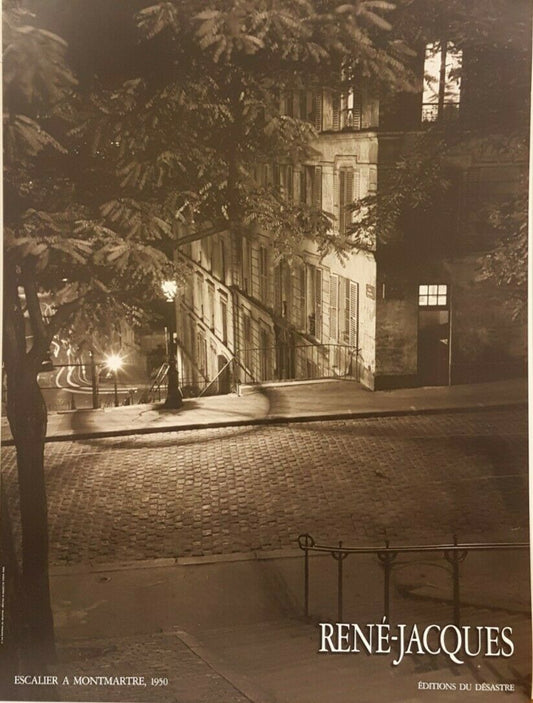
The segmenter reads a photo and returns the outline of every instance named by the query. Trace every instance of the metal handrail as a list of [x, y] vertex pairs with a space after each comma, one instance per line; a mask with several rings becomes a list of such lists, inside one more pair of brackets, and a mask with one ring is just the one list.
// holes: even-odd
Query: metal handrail
[[168, 362], [164, 361], [159, 368], [156, 373], [153, 381], [149, 389], [148, 394], [148, 398], [152, 397], [156, 390], [157, 390], [160, 395], [160, 390], [164, 379], [166, 376], [169, 366]]
[[198, 397], [200, 397], [204, 395], [208, 388], [210, 388], [213, 384], [225, 370], [233, 361], [232, 357], [223, 367], [218, 373], [204, 388], [200, 393]]
[[377, 556], [384, 573], [384, 615], [388, 622], [390, 615], [390, 578], [394, 562], [399, 554], [416, 553], [436, 553], [441, 552], [452, 567], [452, 586], [454, 617], [454, 624], [460, 626], [460, 565], [466, 558], [469, 552], [499, 550], [529, 549], [531, 545], [527, 542], [516, 542], [458, 543], [456, 535], [452, 544], [407, 545], [391, 546], [387, 539], [384, 547], [344, 547], [342, 541], [338, 541], [338, 546], [317, 544], [312, 536], [308, 533], [299, 535], [298, 540], [299, 547], [304, 553], [304, 603], [305, 615], [309, 616], [309, 552], [329, 553], [337, 562], [337, 613], [338, 621], [342, 623], [343, 607], [343, 561], [351, 554], [373, 554]]
[[[262, 347], [245, 347], [239, 350], [238, 355], [245, 362], [243, 367], [246, 376], [250, 376], [252, 383], [259, 381], [284, 380], [296, 380], [302, 378], [352, 378], [359, 379], [360, 348], [349, 344], [310, 342], [302, 344], [279, 344]], [[261, 363], [260, 355], [270, 355], [272, 363], [278, 359], [277, 354], [284, 352], [284, 359], [287, 365], [284, 369], [274, 368], [274, 372], [264, 375], [253, 373]], [[303, 366], [307, 361], [314, 366], [315, 373], [306, 373]], [[296, 368], [296, 374], [286, 374], [292, 364]]]

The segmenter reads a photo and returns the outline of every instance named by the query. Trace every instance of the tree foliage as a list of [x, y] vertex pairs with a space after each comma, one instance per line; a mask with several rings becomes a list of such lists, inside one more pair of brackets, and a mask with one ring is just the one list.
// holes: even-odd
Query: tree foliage
[[[149, 4], [140, 0], [120, 4], [91, 0], [9, 1], [4, 4], [4, 261], [4, 362], [7, 379], [7, 413], [17, 448], [23, 558], [20, 594], [34, 667], [40, 671], [53, 657], [53, 631], [47, 572], [47, 514], [44, 478], [44, 443], [47, 415], [36, 378], [52, 339], [60, 330], [80, 331], [87, 340], [96, 329], [145, 308], [150, 297], [158, 295], [161, 280], [182, 275], [172, 255], [184, 228], [198, 238], [225, 229], [252, 235], [257, 228], [269, 228], [280, 253], [299, 251], [304, 237], [313, 237], [324, 247], [332, 246], [328, 215], [314, 207], [288, 203], [279, 191], [258, 183], [253, 174], [256, 164], [284, 161], [291, 164], [312, 155], [310, 143], [317, 135], [310, 123], [281, 113], [280, 98], [288, 92], [340, 86], [357, 75], [368, 77], [377, 86], [412, 88], [412, 77], [404, 62], [410, 53], [392, 30], [388, 19], [393, 5], [383, 0], [356, 0], [348, 5], [329, 0], [184, 0]], [[40, 302], [45, 294], [52, 313], [44, 315]]]
[[118, 197], [107, 204], [105, 212], [114, 214], [113, 226], [131, 228], [135, 213], [149, 220], [154, 206], [170, 228], [182, 224], [199, 233], [227, 230], [247, 232], [256, 225], [268, 226], [273, 244], [281, 253], [293, 254], [302, 247], [304, 237], [314, 238], [323, 248], [333, 246], [327, 215], [287, 201], [255, 178], [257, 164], [278, 162], [296, 163], [314, 155], [309, 145], [318, 134], [308, 121], [281, 113], [281, 98], [299, 91], [335, 87], [352, 80], [354, 75], [370, 77], [377, 86], [413, 88], [412, 76], [404, 61], [409, 54], [404, 44], [390, 33], [390, 24], [385, 18], [393, 8], [392, 3], [364, 0], [351, 4], [302, 0], [208, 3], [191, 0], [184, 2], [162, 2], [142, 8], [135, 17], [147, 68], [142, 76], [129, 76], [120, 84], [92, 96], [97, 116], [90, 110], [84, 134], [91, 143], [91, 156], [103, 153], [105, 166], [114, 160]]

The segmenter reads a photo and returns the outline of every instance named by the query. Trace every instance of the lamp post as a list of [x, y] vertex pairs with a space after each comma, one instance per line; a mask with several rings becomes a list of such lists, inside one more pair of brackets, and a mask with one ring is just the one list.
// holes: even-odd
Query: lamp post
[[179, 388], [179, 377], [177, 367], [175, 335], [175, 314], [174, 303], [177, 292], [177, 283], [173, 280], [164, 280], [161, 285], [162, 292], [170, 308], [168, 332], [169, 336], [168, 347], [167, 395], [164, 405], [165, 408], [174, 409], [180, 408], [183, 404], [181, 392]]
[[123, 363], [123, 359], [117, 354], [111, 354], [106, 357], [106, 365], [109, 370], [113, 373], [114, 397], [114, 403], [115, 407], [119, 406], [118, 388], [117, 375], [118, 370], [122, 367]]

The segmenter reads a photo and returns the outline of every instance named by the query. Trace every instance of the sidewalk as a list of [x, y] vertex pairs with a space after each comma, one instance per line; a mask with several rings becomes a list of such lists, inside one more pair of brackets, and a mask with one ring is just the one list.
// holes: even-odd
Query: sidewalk
[[[187, 399], [180, 410], [168, 410], [159, 405], [137, 405], [95, 410], [81, 410], [49, 414], [47, 440], [52, 441], [105, 437], [208, 428], [296, 421], [351, 418], [438, 412], [469, 409], [479, 409], [527, 403], [527, 383], [524, 378], [504, 381], [443, 387], [425, 387], [371, 392], [354, 381], [332, 380], [265, 385], [257, 388], [247, 388], [242, 395], [234, 394]], [[12, 444], [11, 437], [7, 421], [2, 418], [2, 444]]]
[[[458, 668], [444, 656], [406, 656], [401, 665], [392, 667], [393, 654], [385, 656], [318, 654], [319, 632], [316, 622], [334, 622], [336, 607], [336, 564], [330, 556], [311, 557], [311, 619], [303, 618], [303, 559], [300, 552], [271, 555], [233, 555], [231, 561], [223, 558], [171, 560], [98, 566], [58, 567], [52, 570], [52, 594], [60, 654], [57, 675], [139, 675], [168, 678], [168, 686], [115, 690], [104, 687], [61, 688], [60, 695], [65, 700], [129, 700], [192, 703], [363, 703], [464, 700], [457, 694], [439, 694], [417, 689], [419, 681], [470, 682], [515, 682], [515, 694], [491, 693], [490, 701], [524, 701], [529, 699], [520, 687], [529, 670], [528, 555], [488, 554], [464, 574], [463, 591], [474, 596], [475, 603], [462, 609], [463, 621], [472, 625], [511, 626], [517, 653], [509, 660], [500, 658], [488, 663], [481, 656]], [[416, 623], [421, 630], [429, 623], [452, 623], [449, 573], [436, 564], [398, 570], [391, 593], [392, 623]], [[364, 624], [382, 622], [382, 572], [375, 559], [363, 565], [352, 557], [346, 562], [344, 621]], [[429, 582], [441, 594], [413, 597], [402, 594], [402, 584], [423, 585]], [[491, 603], [497, 592], [502, 602], [498, 607]]]

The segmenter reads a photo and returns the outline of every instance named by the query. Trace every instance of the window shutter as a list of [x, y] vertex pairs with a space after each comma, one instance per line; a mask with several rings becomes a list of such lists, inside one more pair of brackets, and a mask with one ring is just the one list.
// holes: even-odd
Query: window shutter
[[347, 225], [352, 222], [353, 215], [354, 214], [347, 209], [350, 206], [354, 199], [354, 174], [353, 170], [347, 170], [345, 178], [345, 220], [344, 231], [346, 233]]
[[358, 345], [358, 284], [349, 280], [349, 346], [356, 348]]
[[279, 189], [281, 185], [280, 172], [280, 166], [278, 163], [274, 163], [273, 166], [273, 185], [278, 189]]
[[345, 205], [349, 205], [353, 202], [354, 198], [354, 173], [351, 169], [346, 172], [345, 187]]
[[346, 181], [346, 171], [340, 170], [338, 174], [338, 186], [339, 224], [339, 230], [340, 234], [344, 234], [345, 230], [346, 214], [345, 208], [346, 202], [345, 203]]
[[317, 339], [321, 339], [322, 333], [322, 270], [316, 267], [315, 272], [315, 336]]
[[290, 318], [290, 311], [292, 307], [292, 301], [291, 272], [288, 265], [284, 264], [282, 268], [282, 313], [283, 317]]
[[313, 201], [313, 205], [321, 209], [322, 209], [322, 166], [315, 166], [313, 176], [313, 192], [312, 197]]
[[335, 91], [332, 95], [332, 128], [335, 132], [340, 130], [340, 111], [341, 107], [340, 102], [340, 94]]
[[300, 172], [300, 203], [306, 203], [306, 178], [307, 174], [306, 167], [302, 165]]
[[329, 326], [330, 338], [337, 342], [338, 334], [338, 276], [334, 274], [331, 274], [329, 283], [330, 293], [330, 315]]
[[258, 247], [254, 246], [252, 242], [250, 242], [250, 265], [251, 269], [250, 274], [250, 286], [249, 293], [254, 297], [258, 299], [260, 298], [259, 285], [259, 254]]
[[292, 165], [288, 165], [286, 172], [286, 196], [290, 203], [294, 200], [294, 174]]
[[274, 268], [274, 284], [275, 288], [274, 293], [275, 297], [274, 304], [276, 313], [281, 314], [282, 308], [282, 277], [281, 262]]
[[302, 121], [307, 119], [307, 93], [304, 89], [299, 91], [298, 102], [299, 117]]
[[353, 173], [353, 183], [352, 200], [359, 200], [361, 197], [361, 174], [357, 169]]
[[339, 201], [340, 197], [339, 190], [339, 173], [334, 171], [333, 176], [333, 212], [338, 220], [339, 214]]
[[322, 271], [322, 334], [321, 339], [325, 341], [329, 339], [330, 335], [330, 322], [329, 318], [330, 306], [330, 271], [324, 268]]
[[242, 255], [243, 243], [242, 236], [238, 235], [231, 236], [231, 242], [233, 250], [234, 258], [233, 257], [234, 267], [233, 273], [234, 277], [234, 282], [242, 288]]
[[353, 128], [359, 130], [361, 129], [362, 121], [362, 98], [361, 89], [358, 87], [354, 87], [353, 92]]
[[318, 91], [313, 94], [313, 120], [314, 126], [317, 131], [322, 131], [322, 115], [323, 111], [322, 98], [322, 91]]
[[249, 248], [248, 241], [246, 237], [242, 236], [242, 254], [241, 261], [242, 265], [241, 269], [242, 275], [241, 282], [241, 286], [244, 292], [248, 294], [249, 286], [249, 268], [248, 264], [249, 256]]
[[294, 95], [293, 91], [289, 91], [289, 92], [286, 97], [286, 115], [292, 118], [294, 115]]
[[307, 286], [307, 280], [306, 269], [304, 265], [301, 265], [299, 270], [300, 292], [300, 315], [299, 326], [301, 330], [306, 330], [307, 326], [306, 316], [307, 312], [306, 308]]

